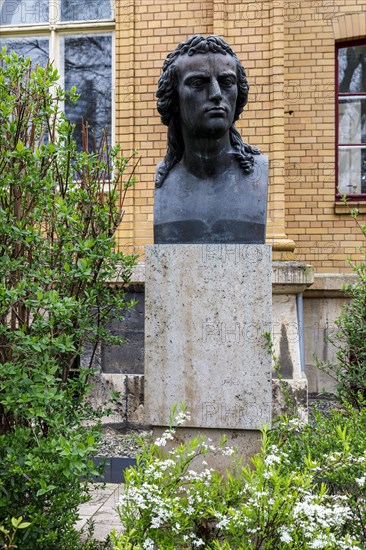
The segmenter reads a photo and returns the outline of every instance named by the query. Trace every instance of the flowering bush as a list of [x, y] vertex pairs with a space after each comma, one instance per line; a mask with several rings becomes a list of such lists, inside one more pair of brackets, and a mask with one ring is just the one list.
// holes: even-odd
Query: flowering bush
[[[174, 415], [167, 431], [153, 444], [142, 451], [136, 467], [126, 472], [126, 488], [118, 507], [123, 527], [122, 535], [111, 534], [114, 550], [167, 550], [205, 548], [220, 550], [324, 549], [328, 550], [363, 549], [366, 544], [366, 519], [364, 502], [366, 483], [366, 444], [363, 437], [366, 412], [357, 413], [351, 410], [331, 413], [329, 419], [316, 414], [313, 425], [304, 425], [295, 419], [284, 418], [273, 431], [263, 430], [262, 451], [253, 458], [251, 465], [241, 465], [238, 453], [223, 442], [218, 449], [202, 438], [196, 438], [163, 452], [169, 440], [174, 441], [176, 432], [172, 425], [180, 425], [188, 415], [184, 410]], [[206, 457], [212, 453], [232, 454], [232, 468], [224, 475], [208, 467]]]

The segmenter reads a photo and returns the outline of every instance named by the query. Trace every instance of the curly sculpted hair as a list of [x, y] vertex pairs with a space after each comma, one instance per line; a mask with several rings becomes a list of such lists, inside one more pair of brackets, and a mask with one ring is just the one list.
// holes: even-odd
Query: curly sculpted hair
[[176, 63], [180, 56], [185, 55], [206, 54], [210, 52], [225, 55], [229, 55], [235, 59], [237, 67], [237, 79], [238, 93], [234, 121], [230, 129], [230, 141], [237, 159], [244, 173], [249, 175], [253, 170], [254, 160], [253, 155], [260, 154], [259, 149], [244, 143], [234, 124], [239, 117], [248, 101], [249, 86], [244, 68], [235, 54], [227, 43], [218, 36], [212, 35], [205, 37], [201, 35], [194, 35], [178, 45], [176, 49], [168, 55], [163, 65], [163, 71], [160, 77], [156, 94], [158, 110], [160, 114], [162, 123], [168, 126], [167, 143], [167, 153], [157, 172], [155, 183], [156, 187], [161, 187], [169, 172], [182, 158], [184, 150], [184, 144], [179, 120], [178, 109]]

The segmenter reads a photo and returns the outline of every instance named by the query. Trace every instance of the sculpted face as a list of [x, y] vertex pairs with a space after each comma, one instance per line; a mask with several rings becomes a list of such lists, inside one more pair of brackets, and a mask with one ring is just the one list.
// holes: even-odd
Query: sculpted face
[[197, 54], [192, 56], [184, 55], [179, 58], [176, 69], [178, 80], [179, 115], [183, 136], [220, 138], [228, 132], [234, 120], [235, 111], [238, 91], [237, 86], [237, 69], [235, 59], [228, 55], [210, 53], [206, 54]]

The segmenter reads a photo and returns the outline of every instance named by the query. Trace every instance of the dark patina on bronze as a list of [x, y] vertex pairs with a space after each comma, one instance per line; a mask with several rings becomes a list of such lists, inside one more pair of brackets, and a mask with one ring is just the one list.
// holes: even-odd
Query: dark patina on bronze
[[235, 125], [247, 102], [249, 86], [244, 68], [235, 54], [225, 41], [214, 35], [206, 37], [195, 35], [179, 45], [165, 60], [157, 91], [158, 107], [162, 122], [168, 126], [167, 152], [163, 162], [158, 165], [156, 175], [154, 209], [154, 243], [159, 244], [188, 243], [218, 243], [261, 244], [265, 241], [268, 175], [268, 160], [257, 148], [244, 143]]

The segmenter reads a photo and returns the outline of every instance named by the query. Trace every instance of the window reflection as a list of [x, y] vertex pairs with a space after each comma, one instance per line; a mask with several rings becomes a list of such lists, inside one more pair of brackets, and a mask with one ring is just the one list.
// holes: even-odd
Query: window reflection
[[[7, 33], [0, 41], [0, 47], [6, 45], [9, 52], [15, 51], [18, 55], [31, 58], [33, 65], [45, 66], [50, 59], [58, 69], [62, 77], [60, 83], [66, 90], [75, 85], [80, 98], [76, 105], [68, 101], [65, 106], [66, 115], [76, 126], [75, 136], [79, 149], [81, 145], [81, 120], [88, 121], [90, 130], [89, 135], [89, 144], [94, 141], [94, 132], [98, 141], [104, 129], [108, 136], [111, 141], [112, 75], [112, 34], [106, 32], [98, 33], [99, 27], [97, 23], [100, 20], [111, 20], [114, 16], [114, 0], [0, 0], [0, 26], [14, 26], [13, 30], [5, 29]], [[29, 31], [38, 36], [26, 36], [22, 24], [34, 25], [38, 29]], [[80, 35], [80, 21], [89, 21], [87, 35]], [[54, 39], [50, 42], [51, 29], [48, 24], [51, 15], [56, 25], [52, 28]], [[64, 21], [73, 22], [66, 26], [57, 24]], [[51, 44], [52, 50], [48, 49]]]
[[95, 20], [108, 19], [112, 18], [112, 4], [111, 0], [62, 0], [61, 9], [61, 21], [80, 21]]
[[48, 22], [49, 18], [49, 0], [5, 0], [0, 3], [0, 25], [9, 25], [36, 24]]
[[366, 45], [353, 45], [338, 48], [338, 181], [338, 193], [352, 195], [366, 193], [366, 148], [361, 144], [366, 144]]
[[366, 143], [366, 97], [341, 97], [339, 103], [339, 136], [338, 143], [343, 144], [352, 143], [357, 144]]
[[84, 36], [64, 36], [61, 44], [64, 57], [64, 87], [69, 90], [74, 84], [80, 97], [76, 104], [66, 103], [65, 108], [65, 113], [68, 119], [76, 125], [75, 136], [79, 150], [82, 146], [81, 131], [82, 120], [89, 122], [89, 144], [92, 145], [94, 141], [94, 133], [98, 144], [103, 130], [107, 131], [109, 142], [111, 141], [111, 101], [112, 97], [111, 64], [111, 52], [112, 40], [111, 35]]
[[15, 52], [20, 56], [24, 56], [26, 58], [30, 58], [33, 66], [37, 64], [40, 66], [45, 67], [49, 59], [49, 40], [46, 38], [35, 38], [11, 39], [0, 40], [0, 49], [5, 45], [7, 48], [8, 53]]
[[51, 1], [56, 20], [67, 21], [84, 21], [110, 19], [114, 18], [114, 0], [0, 0], [0, 25], [20, 25], [24, 24], [31, 25], [49, 22], [49, 6]]
[[341, 147], [338, 152], [338, 189], [339, 193], [349, 195], [366, 193], [366, 149], [357, 147]]
[[338, 49], [338, 73], [339, 93], [349, 93], [366, 92], [366, 45]]

